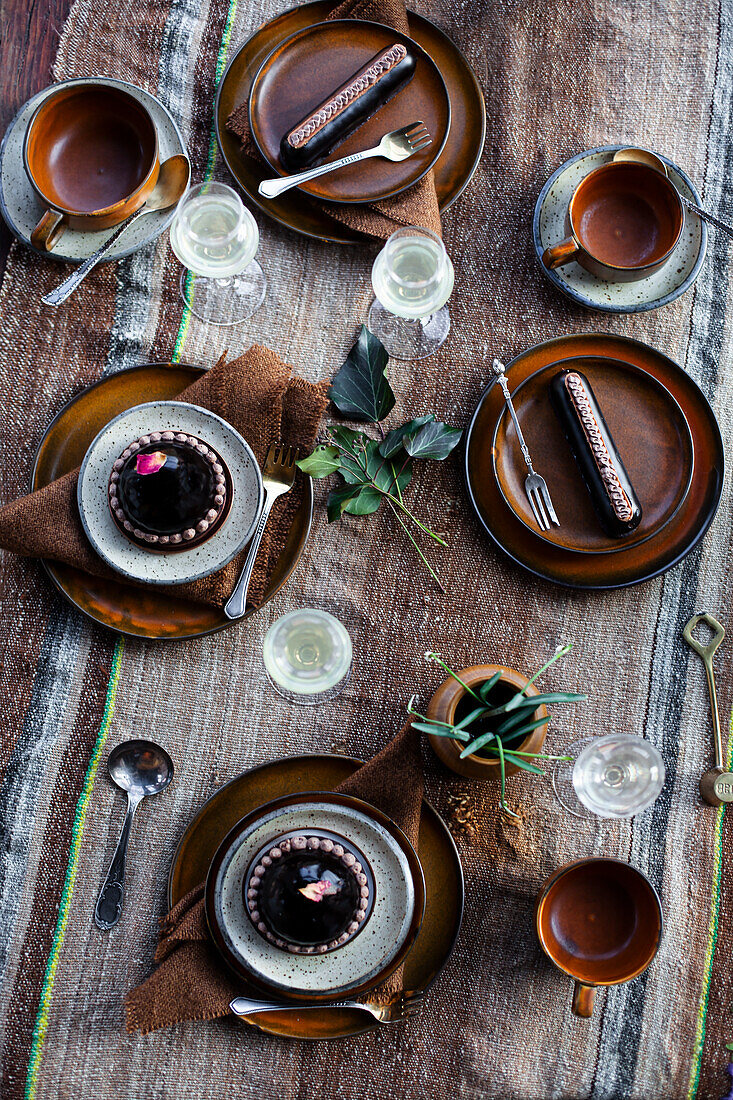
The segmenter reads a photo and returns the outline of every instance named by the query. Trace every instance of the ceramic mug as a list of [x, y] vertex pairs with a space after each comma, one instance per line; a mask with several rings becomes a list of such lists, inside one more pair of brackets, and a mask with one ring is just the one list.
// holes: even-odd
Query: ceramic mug
[[666, 175], [647, 164], [631, 161], [613, 161], [595, 169], [582, 179], [571, 197], [566, 216], [567, 238], [545, 250], [541, 259], [549, 270], [574, 261], [607, 282], [627, 282], [644, 278], [662, 268], [671, 257], [679, 241], [684, 224], [684, 208], [676, 188]]
[[660, 900], [653, 886], [641, 871], [620, 860], [600, 857], [582, 860], [562, 867], [544, 883], [537, 900], [535, 910], [536, 931], [543, 950], [556, 967], [575, 980], [572, 1008], [574, 1015], [591, 1017], [596, 987], [624, 983], [638, 976], [649, 966], [657, 952], [661, 938], [663, 921]]
[[24, 140], [23, 157], [25, 170], [36, 196], [46, 209], [31, 235], [31, 243], [38, 249], [49, 252], [56, 244], [67, 226], [82, 230], [99, 230], [117, 225], [142, 206], [157, 181], [159, 170], [158, 136], [153, 119], [143, 105], [129, 93], [116, 87], [97, 83], [71, 83], [62, 85], [42, 102], [31, 117]]

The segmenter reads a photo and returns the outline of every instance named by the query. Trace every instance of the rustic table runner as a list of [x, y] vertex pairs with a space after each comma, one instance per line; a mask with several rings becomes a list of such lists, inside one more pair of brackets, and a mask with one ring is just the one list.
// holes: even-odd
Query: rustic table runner
[[[706, 607], [731, 625], [731, 504], [728, 484], [716, 521], [697, 550], [667, 575], [636, 588], [605, 594], [568, 592], [529, 577], [494, 552], [468, 508], [456, 459], [421, 473], [410, 491], [414, 505], [451, 544], [431, 557], [446, 582], [445, 597], [421, 573], [412, 549], [386, 515], [328, 526], [320, 506], [306, 554], [286, 589], [255, 618], [216, 636], [184, 644], [125, 643], [92, 626], [57, 596], [37, 563], [2, 559], [2, 757], [0, 873], [0, 1095], [8, 1100], [241, 1097], [262, 1100], [454, 1096], [510, 1100], [719, 1097], [727, 1091], [725, 1042], [733, 1040], [729, 969], [733, 937], [731, 817], [699, 804], [696, 780], [710, 759], [708, 706], [701, 664], [679, 640], [683, 623]], [[549, 781], [517, 776], [508, 791], [523, 820], [517, 827], [498, 815], [496, 791], [450, 777], [426, 751], [427, 793], [446, 817], [465, 793], [475, 831], [458, 837], [467, 883], [465, 920], [456, 950], [416, 1020], [328, 1046], [271, 1039], [233, 1021], [186, 1025], [141, 1038], [124, 1032], [122, 997], [150, 971], [171, 856], [186, 823], [218, 785], [245, 768], [293, 752], [332, 750], [369, 757], [399, 728], [410, 693], [426, 699], [441, 677], [422, 653], [439, 649], [455, 667], [492, 659], [533, 671], [562, 639], [576, 643], [552, 682], [588, 687], [589, 703], [558, 714], [547, 743], [558, 748], [590, 732], [643, 732], [665, 755], [668, 783], [653, 810], [621, 824], [571, 819], [554, 800]], [[683, 363], [715, 405], [729, 453], [733, 439], [729, 241], [713, 233], [702, 273], [692, 292], [657, 313], [603, 317], [570, 305], [544, 281], [530, 248], [530, 217], [540, 185], [562, 160], [581, 149], [622, 139], [660, 149], [689, 171], [710, 209], [733, 218], [733, 9], [710, 0], [629, 5], [624, 1], [430, 0], [419, 7], [462, 45], [482, 81], [490, 117], [485, 154], [470, 188], [443, 220], [445, 242], [457, 268], [451, 337], [438, 355], [421, 363], [391, 365], [398, 417], [429, 411], [463, 426], [489, 374], [489, 362], [561, 333], [605, 330], [642, 338]], [[269, 298], [250, 323], [228, 331], [207, 328], [183, 313], [167, 239], [93, 275], [62, 310], [46, 311], [38, 301], [64, 270], [15, 244], [0, 295], [0, 386], [4, 425], [0, 482], [4, 501], [26, 490], [35, 447], [50, 417], [86, 383], [140, 361], [175, 356], [206, 364], [260, 341], [312, 379], [329, 377], [351, 343], [370, 299], [369, 270], [376, 248], [328, 246], [295, 236], [258, 215]], [[213, 90], [228, 56], [263, 21], [282, 11], [287, 1], [77, 0], [60, 38], [55, 78], [98, 73], [122, 76], [157, 92], [183, 125], [197, 178], [211, 171], [225, 178], [211, 135]], [[551, 969], [534, 942], [531, 910], [538, 885], [557, 864], [591, 853], [622, 856], [648, 872], [663, 896], [667, 930], [660, 955], [643, 978], [600, 995], [592, 1021], [570, 1016], [570, 982]], [[309, 602], [336, 613], [352, 633], [356, 660], [347, 690], [332, 707], [292, 709], [265, 688], [260, 655], [264, 630], [283, 611]], [[142, 807], [133, 837], [124, 918], [110, 935], [100, 935], [90, 916], [122, 822], [122, 800], [103, 775], [106, 755], [115, 743], [136, 733], [158, 736], [176, 760], [176, 781], [161, 799]], [[725, 714], [733, 702], [731, 659], [725, 644], [719, 658], [719, 694]]]

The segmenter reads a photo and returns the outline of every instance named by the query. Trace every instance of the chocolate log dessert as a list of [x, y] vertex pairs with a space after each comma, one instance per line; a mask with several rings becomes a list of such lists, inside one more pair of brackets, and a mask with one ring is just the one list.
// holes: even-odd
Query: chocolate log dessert
[[365, 858], [349, 842], [335, 835], [309, 833], [276, 840], [258, 855], [243, 883], [245, 905], [255, 928], [274, 946], [294, 954], [323, 954], [346, 944], [362, 929], [368, 917], [373, 899]]
[[554, 377], [550, 385], [550, 396], [552, 404], [582, 475], [602, 527], [612, 537], [620, 538], [632, 532], [640, 523], [642, 516], [641, 507], [589, 382], [580, 371], [563, 370]]
[[170, 431], [154, 431], [130, 443], [113, 465], [108, 486], [110, 510], [117, 526], [127, 538], [146, 549], [158, 551], [171, 551], [187, 549], [204, 541], [221, 525], [231, 498], [231, 485], [226, 467], [219, 455], [207, 444], [192, 435]]
[[412, 78], [416, 64], [415, 56], [401, 43], [396, 43], [374, 56], [370, 61], [330, 95], [328, 99], [312, 109], [283, 137], [280, 147], [280, 159], [286, 170], [292, 173], [299, 172], [321, 161], [336, 147], [378, 110]]

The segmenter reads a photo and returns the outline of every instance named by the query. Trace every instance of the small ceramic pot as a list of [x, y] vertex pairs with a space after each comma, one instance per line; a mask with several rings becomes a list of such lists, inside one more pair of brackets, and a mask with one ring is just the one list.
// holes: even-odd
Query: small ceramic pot
[[546, 249], [542, 257], [543, 265], [550, 270], [575, 261], [601, 279], [613, 282], [630, 282], [645, 278], [662, 268], [671, 257], [681, 236], [684, 223], [684, 208], [676, 188], [666, 175], [648, 164], [630, 161], [613, 161], [592, 171], [578, 184], [569, 203], [565, 226], [568, 236], [562, 241]]
[[[465, 747], [464, 743], [448, 737], [429, 735], [429, 741], [437, 756], [455, 773], [470, 778], [500, 780], [500, 767], [498, 758], [487, 758], [474, 754], [461, 759], [460, 754]], [[467, 692], [453, 677], [449, 677], [437, 690], [430, 701], [426, 714], [427, 719], [450, 723], [455, 720], [457, 711], [466, 698]], [[503, 666], [485, 665], [466, 668], [457, 674], [470, 687], [476, 689], [497, 673], [501, 672], [501, 678], [493, 690], [499, 692], [502, 684], [513, 691], [521, 691], [528, 683], [528, 678], [517, 671]], [[540, 752], [546, 736], [547, 724], [536, 728], [521, 742], [513, 747], [529, 752]], [[541, 705], [532, 713], [531, 720], [538, 720], [549, 716], [546, 707]], [[508, 762], [505, 766], [505, 775], [510, 776], [521, 770]], [[533, 683], [527, 689], [527, 697], [540, 694]]]
[[117, 225], [142, 206], [154, 187], [159, 173], [159, 148], [155, 123], [146, 108], [131, 95], [119, 87], [91, 84], [63, 84], [40, 104], [30, 119], [23, 146], [23, 158], [26, 174], [39, 201], [46, 209], [31, 235], [31, 241], [38, 250], [51, 251], [67, 226], [84, 231], [97, 231]]

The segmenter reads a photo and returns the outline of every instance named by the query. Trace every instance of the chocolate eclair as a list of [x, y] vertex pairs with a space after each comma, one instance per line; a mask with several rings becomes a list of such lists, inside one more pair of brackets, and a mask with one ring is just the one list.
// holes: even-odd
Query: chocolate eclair
[[381, 51], [322, 102], [308, 112], [282, 139], [280, 147], [280, 159], [287, 172], [299, 172], [319, 162], [378, 110], [413, 77], [416, 65], [416, 56], [403, 44], [398, 42]]
[[115, 462], [111, 471], [108, 490], [110, 507], [114, 521], [126, 537], [145, 549], [164, 552], [187, 549], [208, 539], [224, 520], [231, 497], [231, 481], [224, 462], [214, 449], [197, 437], [180, 432], [154, 431], [130, 443]]
[[585, 375], [576, 370], [563, 370], [555, 376], [550, 384], [550, 398], [589, 493], [602, 528], [612, 537], [621, 538], [631, 533], [641, 523], [642, 509], [589, 382]]

